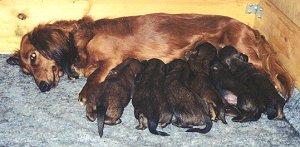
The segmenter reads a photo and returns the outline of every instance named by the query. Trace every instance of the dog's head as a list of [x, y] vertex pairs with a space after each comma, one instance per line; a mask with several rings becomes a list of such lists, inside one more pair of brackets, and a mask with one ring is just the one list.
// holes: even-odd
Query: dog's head
[[179, 59], [174, 59], [174, 60], [167, 64], [167, 68], [168, 74], [181, 79], [186, 80], [188, 79], [191, 73], [190, 67], [189, 67], [188, 63], [183, 60]]
[[165, 63], [161, 60], [156, 58], [154, 58], [147, 61], [147, 70], [152, 71], [156, 71], [160, 73], [165, 74], [166, 72], [166, 67]]
[[217, 49], [211, 44], [207, 42], [206, 42], [202, 44], [201, 44], [195, 48], [196, 52], [192, 53], [188, 61], [192, 70], [198, 72], [203, 72], [208, 73], [209, 69], [209, 67], [216, 58], [217, 56]]
[[227, 65], [229, 66], [227, 67], [232, 67], [232, 65], [233, 61], [244, 62], [248, 62], [248, 56], [244, 54], [238, 52], [234, 47], [230, 46], [226, 46], [220, 50], [219, 53], [219, 57], [220, 61]]
[[58, 82], [60, 77], [65, 73], [72, 77], [76, 77], [77, 75], [73, 73], [70, 67], [74, 61], [77, 55], [77, 49], [73, 46], [74, 44], [72, 37], [72, 34], [64, 32], [63, 30], [56, 26], [46, 25], [40, 25], [32, 31], [24, 35], [21, 41], [20, 50], [16, 52], [13, 56], [7, 59], [7, 63], [14, 65], [19, 65], [24, 73], [29, 74], [33, 76], [35, 81], [39, 88], [42, 92], [49, 91], [52, 87], [56, 86]]

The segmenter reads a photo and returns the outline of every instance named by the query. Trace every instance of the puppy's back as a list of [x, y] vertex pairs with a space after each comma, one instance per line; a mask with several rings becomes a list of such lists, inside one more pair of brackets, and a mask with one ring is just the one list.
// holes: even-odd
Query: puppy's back
[[[155, 130], [159, 123], [163, 127], [170, 123], [172, 116], [171, 108], [170, 107], [164, 94], [163, 89], [165, 77], [166, 66], [161, 60], [157, 59], [151, 59], [148, 61], [144, 61], [143, 64], [145, 67], [144, 71], [140, 74], [136, 80], [138, 81], [137, 84], [136, 92], [132, 99], [133, 107], [134, 105], [135, 116], [139, 121], [138, 129], [144, 129], [148, 126], [150, 133], [165, 136], [169, 134]], [[148, 120], [142, 122], [141, 120]]]

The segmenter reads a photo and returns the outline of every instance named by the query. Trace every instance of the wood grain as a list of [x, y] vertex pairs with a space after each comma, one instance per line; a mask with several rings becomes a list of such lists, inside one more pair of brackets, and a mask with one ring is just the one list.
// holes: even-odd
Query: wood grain
[[299, 27], [300, 27], [300, 0], [287, 0], [289, 1], [283, 0], [270, 0], [272, 3], [286, 15]]
[[292, 76], [295, 80], [296, 87], [299, 89], [300, 87], [300, 50], [300, 40], [299, 42], [300, 34], [300, 28], [295, 24], [285, 15], [272, 3], [268, 0], [261, 0], [261, 4], [264, 9], [264, 13], [262, 19], [255, 18], [254, 28], [258, 29], [266, 38], [272, 45], [279, 59], [287, 70]]

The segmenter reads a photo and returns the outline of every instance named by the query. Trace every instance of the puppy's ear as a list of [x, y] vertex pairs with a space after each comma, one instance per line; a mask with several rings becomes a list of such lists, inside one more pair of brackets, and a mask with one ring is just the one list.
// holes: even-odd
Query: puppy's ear
[[7, 63], [11, 65], [19, 65], [20, 67], [20, 51], [16, 51], [13, 55], [6, 60]]
[[244, 54], [240, 53], [239, 55], [239, 59], [245, 62], [248, 62], [248, 56]]

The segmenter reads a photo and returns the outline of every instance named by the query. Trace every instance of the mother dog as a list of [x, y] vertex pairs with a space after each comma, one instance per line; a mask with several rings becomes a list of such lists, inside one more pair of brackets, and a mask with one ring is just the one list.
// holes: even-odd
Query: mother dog
[[[218, 48], [230, 45], [238, 49], [238, 51], [245, 54], [249, 57], [249, 61], [261, 70], [266, 72], [277, 88], [282, 94], [289, 97], [293, 86], [292, 79], [276, 58], [270, 46], [262, 36], [257, 31], [252, 29], [248, 26], [234, 19], [225, 16], [190, 14], [169, 14], [157, 13], [153, 14], [117, 18], [113, 19], [104, 19], [94, 20], [89, 17], [85, 17], [79, 20], [74, 20], [68, 21], [64, 20], [55, 22], [51, 24], [40, 24], [32, 31], [23, 36], [21, 43], [20, 50], [6, 61], [11, 64], [17, 64], [21, 66], [23, 72], [30, 74], [34, 77], [36, 83], [42, 92], [48, 91], [58, 83], [61, 76], [65, 73], [70, 77], [89, 76], [96, 69], [102, 70], [101, 74], [95, 78], [95, 82], [102, 82], [111, 69], [129, 57], [141, 60], [146, 60], [152, 58], [158, 58], [162, 60], [166, 63], [176, 58], [184, 58], [186, 52], [194, 48], [203, 42], [209, 42]], [[88, 90], [93, 88], [94, 83], [85, 86], [82, 92], [83, 97]]]

